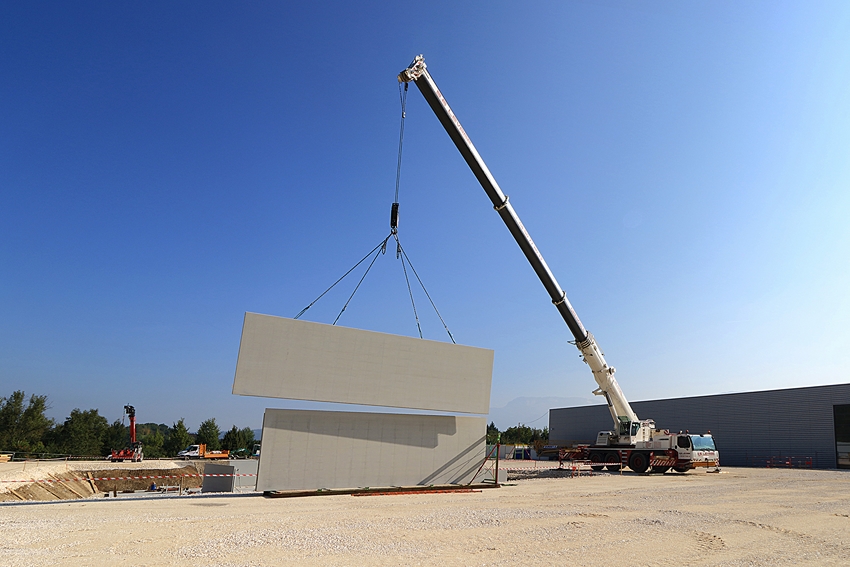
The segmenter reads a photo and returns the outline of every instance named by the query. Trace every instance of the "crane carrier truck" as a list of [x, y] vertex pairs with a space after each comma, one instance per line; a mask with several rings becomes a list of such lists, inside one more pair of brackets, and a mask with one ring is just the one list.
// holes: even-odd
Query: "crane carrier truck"
[[[593, 468], [599, 470], [607, 466], [610, 471], [626, 466], [639, 473], [650, 471], [663, 473], [671, 468], [681, 473], [695, 467], [719, 467], [719, 455], [710, 432], [702, 435], [680, 434], [657, 428], [654, 421], [649, 419], [641, 420], [632, 409], [615, 378], [615, 368], [608, 365], [593, 335], [586, 330], [554, 276], [523, 225], [508, 198], [502, 191], [426, 68], [423, 55], [419, 55], [397, 76], [400, 83], [414, 83], [422, 94], [475, 176], [542, 283], [572, 334], [583, 361], [590, 367], [598, 387], [593, 393], [605, 397], [614, 425], [613, 430], [599, 432], [594, 443], [568, 448], [561, 448], [563, 453], [589, 460]], [[393, 204], [395, 216], [398, 205]]]

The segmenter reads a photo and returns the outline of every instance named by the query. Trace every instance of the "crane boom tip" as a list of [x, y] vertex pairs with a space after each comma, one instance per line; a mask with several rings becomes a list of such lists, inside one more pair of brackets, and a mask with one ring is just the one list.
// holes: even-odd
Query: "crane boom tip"
[[421, 54], [416, 56], [409, 66], [398, 74], [398, 81], [401, 83], [416, 81], [422, 74], [426, 68], [424, 61], [424, 55]]

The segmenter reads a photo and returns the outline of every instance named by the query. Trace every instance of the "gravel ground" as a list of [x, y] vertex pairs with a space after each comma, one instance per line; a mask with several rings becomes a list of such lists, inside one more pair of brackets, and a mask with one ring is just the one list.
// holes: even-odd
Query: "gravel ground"
[[287, 565], [437, 565], [441, 566], [500, 565], [772, 566], [777, 565], [850, 565], [850, 471], [828, 471], [725, 468], [721, 474], [694, 473], [641, 476], [631, 473], [559, 478], [528, 478], [515, 481], [515, 485], [475, 493], [352, 497], [343, 495], [275, 500], [258, 496], [197, 496], [131, 500], [107, 499], [37, 504], [0, 504], [0, 564], [12, 566], [96, 565], [253, 567]]

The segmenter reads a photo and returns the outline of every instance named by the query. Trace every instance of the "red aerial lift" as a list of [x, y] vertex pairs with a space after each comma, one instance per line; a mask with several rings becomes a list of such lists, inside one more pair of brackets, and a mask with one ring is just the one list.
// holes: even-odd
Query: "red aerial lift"
[[122, 462], [125, 460], [129, 460], [133, 462], [141, 462], [143, 458], [142, 443], [136, 439], [136, 431], [135, 410], [133, 406], [129, 405], [124, 405], [124, 412], [129, 416], [130, 426], [130, 447], [119, 450], [112, 449], [112, 453], [108, 459], [113, 462]]

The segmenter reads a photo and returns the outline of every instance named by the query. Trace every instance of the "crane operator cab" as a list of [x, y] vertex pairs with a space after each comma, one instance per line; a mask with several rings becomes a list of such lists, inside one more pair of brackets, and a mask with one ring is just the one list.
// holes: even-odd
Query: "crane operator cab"
[[619, 428], [617, 432], [611, 431], [602, 431], [598, 432], [595, 445], [600, 446], [630, 446], [638, 442], [651, 440], [655, 424], [654, 420], [631, 421], [627, 418], [623, 416], [618, 416], [619, 424]]
[[640, 422], [631, 421], [625, 416], [618, 416], [619, 426], [619, 436], [623, 438], [633, 437], [637, 436], [641, 426]]

